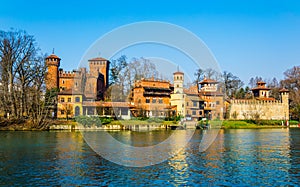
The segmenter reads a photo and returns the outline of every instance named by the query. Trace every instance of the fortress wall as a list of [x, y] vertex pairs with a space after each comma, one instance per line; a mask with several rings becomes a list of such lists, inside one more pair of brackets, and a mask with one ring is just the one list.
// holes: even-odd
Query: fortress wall
[[231, 101], [230, 110], [230, 119], [234, 119], [234, 116], [237, 115], [236, 119], [242, 120], [247, 119], [253, 119], [255, 115], [259, 115], [259, 119], [270, 120], [285, 120], [288, 115], [288, 108], [286, 104], [281, 102], [282, 101], [275, 100], [277, 101], [267, 101], [247, 100], [233, 100]]

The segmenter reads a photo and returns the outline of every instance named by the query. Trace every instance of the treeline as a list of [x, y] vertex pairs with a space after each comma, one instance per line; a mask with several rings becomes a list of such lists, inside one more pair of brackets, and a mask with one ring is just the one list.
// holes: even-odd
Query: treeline
[[45, 106], [44, 98], [45, 88], [44, 79], [46, 68], [44, 61], [44, 56], [38, 47], [34, 37], [21, 30], [12, 30], [8, 31], [0, 31], [0, 78], [1, 76], [0, 85], [0, 112], [4, 118], [16, 121], [21, 120], [19, 121], [29, 120], [32, 128], [44, 128], [47, 114], [47, 109]]
[[129, 61], [125, 55], [123, 55], [115, 60], [111, 60], [110, 69], [110, 86], [105, 95], [105, 99], [108, 101], [127, 101], [131, 99], [131, 94], [130, 94], [136, 80], [140, 80], [143, 78], [148, 79], [152, 78], [156, 79], [164, 79], [162, 75], [158, 72], [154, 63], [147, 59], [143, 58], [134, 58]]
[[[228, 71], [224, 71], [221, 73], [213, 69], [197, 69], [194, 74], [194, 85], [201, 81], [205, 78], [219, 81], [219, 88], [225, 95], [225, 99], [249, 99], [253, 98], [252, 89], [256, 87], [256, 83], [260, 81], [266, 82], [266, 86], [270, 89], [270, 96], [276, 99], [280, 99], [280, 89], [285, 88], [290, 91], [290, 109], [291, 119], [300, 120], [300, 66], [295, 66], [285, 71], [283, 80], [277, 80], [275, 77], [270, 79], [265, 79], [259, 76], [251, 77], [247, 85], [237, 76]], [[128, 62], [127, 57], [124, 55], [115, 60], [111, 60], [110, 77], [110, 81], [111, 85], [106, 94], [106, 100], [119, 101], [130, 101], [131, 91], [134, 85], [134, 81], [143, 78], [165, 79], [156, 69], [155, 64], [148, 60], [143, 58], [135, 58]]]

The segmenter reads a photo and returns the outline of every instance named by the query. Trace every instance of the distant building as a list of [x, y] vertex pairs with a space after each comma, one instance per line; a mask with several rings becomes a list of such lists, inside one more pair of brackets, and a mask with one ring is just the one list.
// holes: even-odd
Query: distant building
[[58, 118], [64, 118], [67, 114], [71, 117], [79, 115], [82, 115], [87, 112], [90, 106], [84, 105], [83, 101], [95, 101], [102, 100], [105, 92], [108, 87], [109, 83], [109, 79], [108, 75], [109, 67], [110, 62], [103, 58], [95, 58], [89, 60], [89, 72], [84, 68], [80, 68], [79, 70], [67, 71], [62, 70], [64, 69], [59, 69], [61, 59], [54, 54], [52, 54], [45, 59], [47, 67], [46, 82], [46, 86], [47, 90], [58, 89], [58, 97], [57, 109], [56, 114]]
[[189, 89], [184, 89], [184, 92], [186, 96], [185, 99], [185, 115], [186, 119], [197, 120], [199, 120], [206, 116], [204, 116], [204, 100], [199, 96], [199, 92], [197, 86], [198, 85], [195, 85], [188, 88]]
[[204, 78], [204, 80], [199, 83], [200, 87], [199, 90], [199, 94], [202, 100], [204, 100], [204, 117], [208, 119], [221, 119], [221, 121], [224, 117], [224, 95], [220, 90], [218, 87], [218, 81], [210, 79]]
[[276, 120], [289, 120], [289, 91], [285, 89], [280, 89], [281, 100], [276, 100], [271, 97], [269, 93], [270, 89], [266, 87], [266, 82], [257, 82], [257, 87], [252, 89], [253, 95], [253, 99], [231, 99], [230, 102], [229, 108], [230, 115], [230, 119], [253, 119]]
[[134, 86], [132, 90], [132, 101], [134, 105], [134, 108], [132, 109], [132, 113], [134, 116], [161, 117], [166, 117], [170, 116], [172, 112], [172, 108], [170, 104], [171, 85], [169, 81], [161, 80], [155, 80], [154, 78], [148, 79], [141, 78], [143, 79], [135, 81]]
[[172, 94], [170, 96], [170, 103], [172, 106], [176, 106], [176, 111], [177, 111], [176, 115], [179, 116], [186, 117], [186, 104], [185, 106], [186, 95], [184, 92], [184, 86], [183, 88], [184, 80], [184, 73], [178, 71], [178, 72], [173, 73], [174, 90]]
[[197, 86], [192, 86], [186, 89], [184, 87], [184, 73], [179, 71], [174, 73], [173, 72], [174, 89], [173, 94], [172, 92], [171, 97], [170, 104], [177, 107], [177, 115], [183, 117], [188, 120], [198, 120], [202, 118], [204, 113], [203, 112], [203, 100], [199, 97], [199, 93], [197, 89]]
[[256, 87], [252, 89], [253, 95], [253, 99], [238, 99], [224, 100], [224, 96], [218, 85], [218, 81], [205, 78], [198, 85], [193, 85], [188, 88], [184, 88], [184, 73], [179, 71], [173, 73], [173, 84], [165, 80], [146, 79], [136, 80], [131, 91], [130, 101], [126, 102], [104, 102], [104, 95], [109, 85], [109, 61], [103, 58], [95, 58], [89, 60], [89, 71], [84, 68], [79, 68], [78, 70], [66, 71], [59, 69], [61, 59], [53, 53], [45, 59], [47, 67], [46, 82], [46, 86], [47, 90], [58, 90], [57, 103], [52, 109], [55, 116], [59, 118], [63, 118], [72, 117], [80, 115], [95, 115], [116, 117], [120, 119], [129, 119], [133, 116], [156, 117], [161, 117], [182, 116], [187, 120], [214, 119], [224, 119], [225, 112], [227, 112], [229, 119], [251, 119], [255, 118], [264, 119], [276, 119], [285, 120], [289, 119], [289, 97], [288, 90], [284, 89], [280, 90], [281, 96], [280, 101], [270, 97], [269, 93], [270, 89], [266, 87], [264, 82], [258, 82]]

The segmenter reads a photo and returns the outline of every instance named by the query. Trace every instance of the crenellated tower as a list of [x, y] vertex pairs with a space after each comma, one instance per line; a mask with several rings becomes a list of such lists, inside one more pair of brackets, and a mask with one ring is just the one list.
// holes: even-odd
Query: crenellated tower
[[284, 88], [279, 91], [281, 96], [281, 101], [283, 105], [284, 115], [286, 120], [290, 119], [289, 118], [289, 90], [288, 90]]
[[97, 58], [94, 58], [89, 60], [88, 59], [89, 63], [90, 74], [95, 77], [98, 77], [100, 72], [103, 76], [104, 80], [104, 84], [107, 89], [109, 86], [109, 67], [110, 63], [107, 59], [100, 57]]
[[54, 54], [49, 55], [51, 56], [46, 57], [45, 61], [46, 61], [47, 70], [46, 79], [46, 89], [49, 90], [54, 89], [59, 87], [59, 75], [58, 70], [60, 65], [60, 61], [61, 59], [57, 56]]

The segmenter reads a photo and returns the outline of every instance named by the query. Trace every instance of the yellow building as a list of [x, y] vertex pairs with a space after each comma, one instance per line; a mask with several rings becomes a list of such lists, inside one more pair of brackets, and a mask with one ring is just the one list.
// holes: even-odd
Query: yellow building
[[173, 93], [171, 94], [170, 103], [172, 106], [176, 106], [176, 111], [177, 111], [176, 115], [179, 116], [185, 117], [186, 115], [186, 110], [185, 103], [186, 95], [184, 92], [183, 84], [184, 82], [184, 73], [178, 71], [178, 72], [173, 73], [174, 89]]
[[71, 118], [75, 116], [82, 115], [83, 115], [83, 108], [82, 104], [83, 100], [83, 95], [80, 93], [73, 93], [72, 90], [67, 90], [69, 91], [61, 91], [58, 96], [58, 102], [57, 106], [58, 108], [57, 117], [60, 118]]
[[202, 109], [203, 102], [201, 98], [199, 97], [199, 93], [196, 85], [190, 87], [186, 89], [185, 89], [183, 85], [184, 83], [184, 73], [179, 71], [174, 73], [173, 72], [174, 89], [173, 93], [171, 95], [170, 104], [177, 107], [177, 116], [181, 116], [188, 120], [198, 120], [202, 118], [204, 113], [203, 112], [203, 107]]

